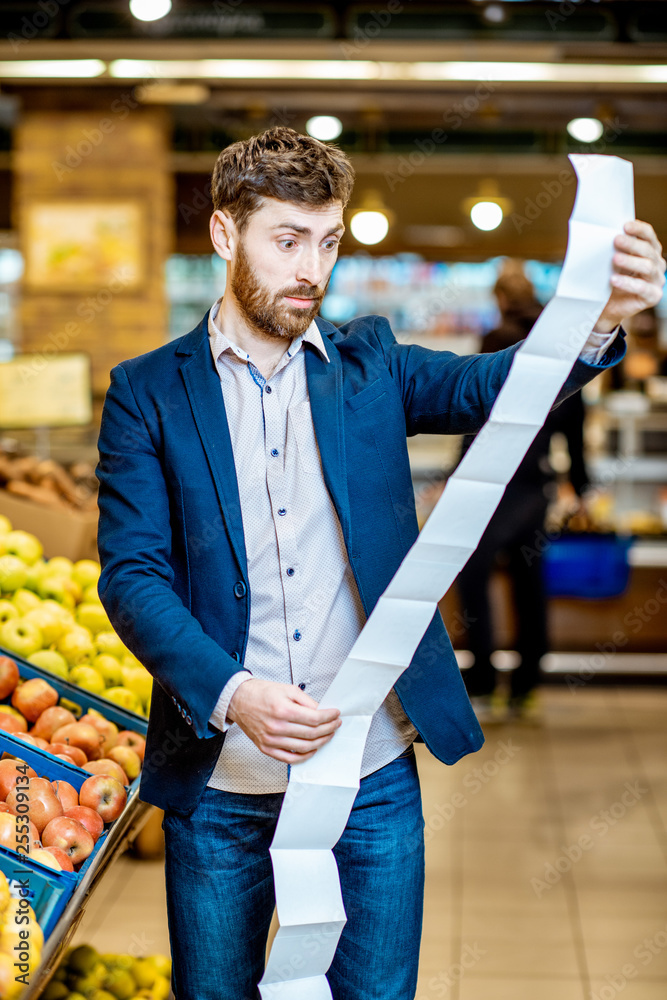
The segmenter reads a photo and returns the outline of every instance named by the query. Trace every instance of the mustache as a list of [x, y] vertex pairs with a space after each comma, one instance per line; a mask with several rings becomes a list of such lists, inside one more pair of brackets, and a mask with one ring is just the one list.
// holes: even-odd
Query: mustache
[[301, 287], [286, 289], [279, 294], [283, 297], [287, 297], [310, 298], [320, 300], [324, 297], [325, 289], [321, 289], [317, 286], [299, 286]]

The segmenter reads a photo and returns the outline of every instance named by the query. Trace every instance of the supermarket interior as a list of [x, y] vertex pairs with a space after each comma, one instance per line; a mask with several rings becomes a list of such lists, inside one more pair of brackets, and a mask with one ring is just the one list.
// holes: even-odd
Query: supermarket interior
[[[572, 155], [618, 156], [632, 165], [636, 215], [667, 240], [667, 4], [658, 0], [317, 0], [3, 0], [0, 4], [0, 1000], [242, 1000], [231, 986], [174, 991], [165, 876], [164, 811], [140, 795], [142, 773], [201, 771], [203, 757], [179, 744], [180, 726], [202, 742], [177, 685], [164, 691], [98, 594], [98, 435], [112, 368], [194, 331], [234, 280], [211, 242], [212, 173], [221, 150], [271, 129], [289, 129], [345, 151], [356, 173], [339, 251], [319, 312], [330, 331], [362, 316], [386, 316], [403, 357], [420, 350], [486, 356], [525, 339], [559, 286], [577, 188]], [[623, 323], [627, 352], [548, 416], [478, 546], [439, 604], [460, 673], [485, 737], [483, 747], [448, 766], [418, 737], [414, 746], [422, 799], [427, 870], [417, 991], [334, 987], [333, 1000], [615, 1000], [665, 1000], [667, 984], [667, 296]], [[458, 464], [478, 440], [470, 433], [409, 433], [407, 449], [419, 529], [427, 523]], [[295, 968], [262, 987], [261, 1000], [323, 1000], [333, 994], [309, 983]], [[223, 622], [249, 600], [251, 566], [217, 607]], [[176, 738], [164, 740], [171, 716], [151, 702], [155, 688], [180, 711]], [[222, 502], [207, 547], [220, 545], [232, 514]], [[388, 454], [383, 474], [391, 496], [401, 457]], [[268, 942], [297, 919], [287, 905], [283, 922], [274, 911]], [[372, 394], [344, 411], [358, 421], [374, 407]], [[314, 438], [314, 465], [300, 482], [324, 479]], [[360, 534], [377, 532], [372, 496]], [[368, 490], [380, 442], [369, 435]], [[132, 457], [140, 435], [113, 442]], [[214, 924], [206, 947], [220, 947]]]

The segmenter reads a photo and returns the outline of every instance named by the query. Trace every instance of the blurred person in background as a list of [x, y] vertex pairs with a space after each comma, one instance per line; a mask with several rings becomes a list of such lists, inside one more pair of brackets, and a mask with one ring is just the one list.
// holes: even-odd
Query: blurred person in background
[[[583, 450], [584, 408], [581, 393], [576, 392], [550, 413], [508, 486], [477, 548], [459, 576], [458, 587], [468, 631], [468, 645], [475, 662], [463, 674], [467, 690], [481, 722], [500, 717], [504, 706], [504, 693], [496, 692], [498, 676], [492, 662], [495, 644], [489, 591], [491, 578], [499, 562], [507, 569], [511, 582], [516, 623], [515, 648], [521, 660], [510, 676], [509, 711], [512, 715], [535, 714], [537, 706], [533, 693], [539, 681], [540, 659], [548, 650], [546, 593], [544, 586], [541, 547], [536, 544], [542, 533], [548, 505], [557, 498], [556, 475], [549, 461], [551, 438], [557, 431], [566, 437], [570, 459], [569, 480], [579, 501], [569, 507], [572, 514], [581, 506], [581, 498], [588, 482]], [[520, 261], [508, 260], [503, 265], [493, 289], [500, 314], [500, 324], [484, 337], [481, 353], [495, 352], [516, 344], [527, 336], [543, 309]], [[462, 452], [466, 452], [474, 440], [475, 435], [465, 435]]]

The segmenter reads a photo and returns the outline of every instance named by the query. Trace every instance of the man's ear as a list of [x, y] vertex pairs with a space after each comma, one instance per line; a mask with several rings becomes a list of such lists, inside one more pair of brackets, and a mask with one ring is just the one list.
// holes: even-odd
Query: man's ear
[[237, 237], [237, 232], [235, 224], [229, 213], [217, 209], [212, 215], [210, 221], [210, 232], [212, 243], [216, 253], [222, 258], [228, 261], [231, 261]]

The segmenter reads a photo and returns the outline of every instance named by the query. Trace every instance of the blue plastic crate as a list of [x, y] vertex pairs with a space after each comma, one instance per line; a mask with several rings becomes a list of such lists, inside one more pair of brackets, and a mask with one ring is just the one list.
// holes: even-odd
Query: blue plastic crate
[[553, 539], [545, 550], [543, 560], [544, 577], [547, 594], [552, 597], [565, 597], [595, 599], [607, 599], [617, 597], [624, 593], [628, 584], [630, 572], [628, 552], [632, 542], [632, 537], [622, 537], [612, 534], [573, 534]]

